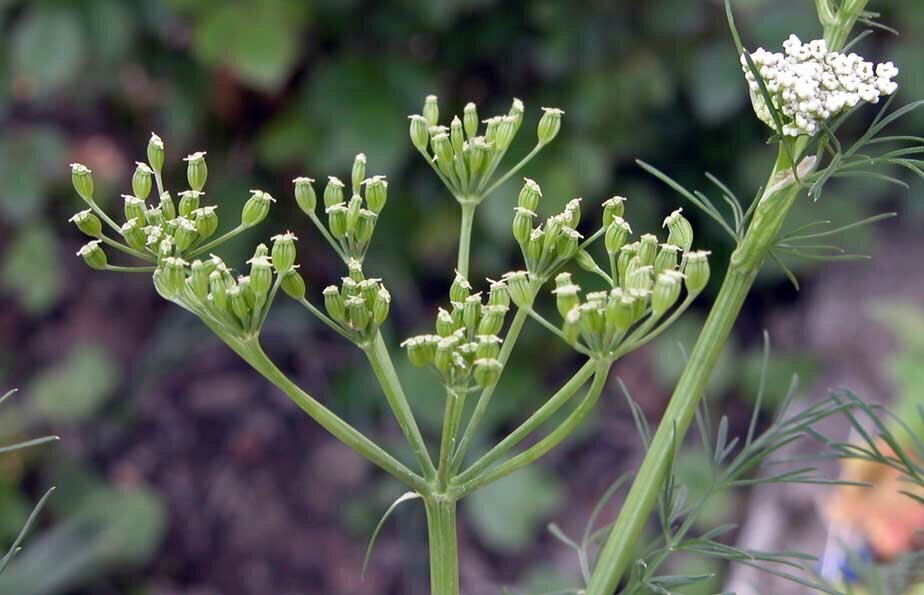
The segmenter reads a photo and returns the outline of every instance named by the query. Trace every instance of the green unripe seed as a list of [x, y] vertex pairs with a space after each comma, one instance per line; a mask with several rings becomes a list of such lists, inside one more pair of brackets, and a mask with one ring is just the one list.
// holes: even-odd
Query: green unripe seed
[[325, 187], [323, 198], [325, 209], [344, 202], [344, 183], [334, 176], [329, 176], [327, 185]]
[[190, 267], [190, 276], [187, 280], [187, 285], [191, 293], [200, 300], [205, 300], [209, 291], [209, 286], [210, 268], [208, 264], [199, 260], [194, 260]]
[[132, 178], [132, 184], [133, 194], [143, 200], [147, 199], [152, 189], [152, 180], [153, 170], [147, 164], [140, 162], [136, 162], [136, 169]]
[[387, 182], [383, 176], [374, 176], [364, 181], [365, 186], [364, 197], [369, 210], [377, 214], [383, 210], [387, 200]]
[[536, 213], [524, 207], [515, 207], [515, 215], [513, 220], [512, 229], [513, 235], [516, 241], [522, 246], [529, 240], [532, 229], [532, 220], [536, 217]]
[[682, 274], [676, 271], [668, 271], [658, 275], [652, 291], [651, 301], [652, 315], [655, 317], [660, 317], [675, 304], [680, 294], [683, 278]]
[[147, 238], [141, 227], [141, 219], [134, 218], [129, 220], [121, 227], [120, 232], [127, 245], [136, 250], [145, 248]]
[[574, 229], [569, 227], [564, 227], [561, 233], [556, 244], [556, 250], [560, 258], [568, 260], [576, 256], [579, 250], [579, 243], [582, 235]]
[[463, 112], [463, 126], [467, 137], [470, 140], [477, 136], [479, 122], [477, 110], [477, 107], [474, 103], [470, 102], [465, 105]]
[[212, 236], [217, 230], [219, 222], [216, 212], [217, 206], [207, 206], [196, 209], [191, 214], [194, 218], [196, 229], [198, 233], [203, 239]]
[[99, 218], [93, 213], [91, 209], [87, 209], [77, 213], [68, 220], [75, 224], [80, 231], [88, 236], [96, 238], [100, 237], [102, 233], [102, 224]]
[[535, 211], [538, 207], [539, 201], [542, 196], [541, 187], [533, 180], [528, 178], [524, 178], [525, 182], [517, 197], [518, 206], [531, 211]]
[[322, 292], [325, 308], [329, 316], [335, 321], [339, 323], [345, 322], [346, 314], [345, 300], [336, 286], [331, 285], [325, 288]]
[[391, 297], [390, 293], [383, 287], [381, 287], [376, 294], [374, 303], [372, 308], [373, 320], [377, 326], [382, 324], [386, 319], [388, 315], [390, 307]]
[[304, 279], [297, 271], [297, 267], [293, 267], [281, 276], [280, 287], [289, 297], [299, 301], [305, 298], [306, 286]]
[[454, 116], [450, 124], [450, 139], [453, 150], [456, 155], [461, 155], [463, 151], [464, 135], [462, 121], [456, 116]]
[[104, 270], [107, 264], [107, 258], [105, 253], [100, 246], [100, 240], [95, 240], [88, 243], [81, 247], [76, 254], [84, 259], [86, 264], [92, 268], [98, 270]]
[[687, 291], [692, 294], [696, 294], [703, 290], [708, 283], [710, 275], [710, 268], [708, 260], [709, 251], [699, 251], [689, 252], [686, 256], [686, 264], [684, 270]]
[[260, 190], [251, 190], [251, 196], [243, 206], [241, 220], [244, 226], [252, 226], [256, 225], [265, 219], [269, 212], [271, 205], [275, 200], [270, 194]]
[[462, 321], [464, 326], [471, 331], [476, 331], [481, 315], [482, 305], [480, 292], [468, 297], [464, 302], [462, 312]]
[[625, 332], [634, 321], [635, 317], [635, 298], [627, 295], [624, 295], [609, 299], [606, 312], [606, 323], [617, 332]]
[[556, 108], [550, 108], [542, 107], [544, 113], [540, 120], [537, 130], [537, 136], [540, 144], [546, 144], [552, 141], [557, 135], [561, 127], [561, 118], [564, 113], [563, 110]]
[[196, 152], [184, 158], [187, 163], [187, 179], [192, 190], [197, 191], [202, 191], [206, 182], [208, 172], [205, 158], [206, 152]]
[[678, 263], [678, 253], [680, 249], [677, 245], [669, 244], [662, 244], [654, 263], [654, 272], [656, 275], [666, 271], [674, 271]]
[[624, 216], [624, 204], [627, 198], [617, 195], [603, 202], [603, 209], [604, 207], [602, 222], [604, 227], [608, 227], [616, 217], [621, 218]]
[[644, 234], [640, 239], [637, 255], [642, 266], [653, 265], [657, 252], [659, 243], [658, 242], [657, 237], [652, 234]]
[[327, 208], [326, 211], [328, 218], [328, 227], [332, 235], [337, 239], [344, 239], [347, 234], [347, 207], [341, 203], [335, 204]]
[[367, 158], [363, 153], [360, 153], [355, 156], [351, 172], [351, 190], [353, 194], [358, 194], [360, 191], [360, 187], [365, 177]]
[[429, 125], [424, 117], [419, 115], [409, 115], [410, 123], [409, 132], [412, 143], [418, 151], [425, 151], [429, 141]]
[[141, 221], [146, 221], [146, 206], [144, 201], [137, 197], [130, 195], [122, 195], [124, 202], [124, 207], [123, 211], [125, 216], [126, 221], [138, 218]]
[[255, 296], [265, 296], [269, 291], [273, 282], [273, 271], [272, 262], [269, 256], [262, 255], [260, 256], [255, 255], [247, 263], [251, 265], [249, 274], [250, 282], [250, 287]]
[[298, 177], [293, 180], [295, 191], [295, 196], [297, 204], [305, 214], [310, 215], [314, 213], [317, 205], [317, 197], [313, 185], [314, 179], [306, 177]]
[[188, 190], [179, 193], [180, 200], [178, 206], [178, 212], [179, 216], [189, 218], [194, 211], [199, 208], [200, 202], [200, 197], [205, 193], [195, 190]]
[[494, 384], [500, 377], [503, 367], [499, 360], [483, 358], [475, 360], [473, 368], [473, 376], [479, 387], [484, 388]]
[[579, 292], [581, 287], [573, 284], [563, 286], [557, 287], [552, 292], [556, 297], [556, 305], [560, 315], [564, 319], [571, 310], [580, 304]]
[[579, 250], [575, 256], [575, 263], [583, 269], [591, 272], [596, 271], [599, 267], [593, 257], [585, 250]]
[[443, 338], [447, 337], [453, 334], [458, 327], [453, 317], [449, 312], [442, 308], [440, 308], [436, 318], [435, 328], [437, 335]]
[[614, 216], [607, 225], [604, 240], [606, 250], [608, 254], [615, 255], [619, 253], [621, 249], [625, 244], [631, 231], [630, 225], [618, 216]]
[[291, 231], [286, 233], [277, 235], [272, 238], [273, 243], [272, 250], [272, 263], [277, 273], [282, 274], [292, 269], [296, 258], [296, 253], [295, 242], [297, 238]]
[[502, 281], [492, 281], [490, 287], [488, 302], [488, 305], [509, 307], [510, 303], [510, 295], [507, 285]]
[[692, 246], [693, 240], [693, 231], [690, 223], [682, 214], [682, 209], [679, 208], [670, 214], [664, 221], [663, 226], [668, 228], [669, 232], [667, 243], [673, 244], [679, 246], [684, 252], [689, 251]]
[[538, 266], [544, 254], [544, 241], [545, 233], [543, 229], [540, 227], [532, 230], [526, 247], [527, 262], [533, 267]]
[[505, 280], [508, 286], [512, 301], [520, 308], [526, 309], [531, 307], [535, 298], [535, 294], [530, 283], [529, 276], [526, 271], [517, 271], [505, 274]]
[[153, 171], [157, 172], [161, 172], [164, 162], [164, 144], [161, 138], [157, 135], [152, 133], [147, 146], [147, 154], [148, 162]]
[[496, 334], [480, 334], [477, 338], [478, 345], [476, 351], [475, 357], [478, 359], [489, 359], [496, 358], [499, 354], [502, 341]]
[[356, 331], [361, 332], [365, 330], [371, 321], [371, 314], [363, 299], [359, 297], [348, 298], [345, 302], [349, 319], [349, 325]]
[[161, 268], [162, 282], [162, 287], [168, 291], [171, 295], [179, 295], [183, 292], [185, 285], [185, 271], [186, 263], [183, 259], [175, 257], [168, 257], [163, 260]]
[[439, 114], [438, 99], [436, 95], [428, 95], [425, 99], [422, 111], [423, 118], [428, 126], [436, 126], [438, 123]]
[[176, 244], [176, 248], [181, 252], [187, 250], [194, 242], [198, 237], [198, 232], [195, 223], [185, 217], [179, 217], [174, 221], [178, 222], [173, 236]]
[[158, 207], [161, 211], [165, 220], [169, 221], [174, 219], [177, 214], [176, 208], [170, 193], [165, 191], [160, 197], [160, 202]]

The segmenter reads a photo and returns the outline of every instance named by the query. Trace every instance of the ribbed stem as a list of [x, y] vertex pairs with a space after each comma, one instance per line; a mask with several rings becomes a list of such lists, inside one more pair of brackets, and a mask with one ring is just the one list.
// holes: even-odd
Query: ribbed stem
[[435, 496], [424, 498], [428, 529], [431, 588], [431, 595], [459, 595], [458, 551], [456, 525], [456, 501], [452, 499], [442, 499]]
[[604, 548], [601, 552], [587, 591], [588, 595], [609, 595], [613, 593], [627, 567], [636, 554], [636, 544], [653, 508], [668, 468], [674, 448], [686, 431], [695, 412], [699, 399], [725, 343], [757, 272], [741, 273], [730, 271], [702, 331], [646, 455]]
[[457, 267], [457, 272], [463, 277], [468, 280], [470, 253], [471, 238], [477, 202], [466, 200], [460, 200], [462, 219], [461, 217]]
[[[693, 418], [703, 392], [761, 265], [779, 233], [786, 215], [790, 210], [799, 190], [782, 152], [757, 207], [747, 234], [733, 254], [726, 277], [669, 403], [621, 511], [599, 556], [586, 595], [612, 595], [636, 553], [636, 545], [655, 505], [662, 484], [667, 474], [674, 449], [682, 440]], [[799, 177], [808, 174], [814, 166], [814, 158], [808, 158], [799, 165]]]

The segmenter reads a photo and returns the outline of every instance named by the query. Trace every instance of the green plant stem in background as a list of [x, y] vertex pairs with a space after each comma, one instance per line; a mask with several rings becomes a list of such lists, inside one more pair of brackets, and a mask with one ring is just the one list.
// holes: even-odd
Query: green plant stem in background
[[428, 530], [431, 588], [431, 595], [457, 595], [459, 591], [458, 553], [456, 523], [456, 499], [446, 498], [441, 495], [425, 496], [424, 499]]
[[[635, 546], [639, 539], [657, 500], [659, 491], [668, 471], [675, 446], [685, 434], [692, 420], [706, 385], [760, 267], [778, 235], [784, 220], [800, 190], [800, 184], [794, 177], [785, 153], [782, 149], [773, 172], [755, 210], [754, 217], [746, 235], [732, 255], [724, 282], [681, 376], [624, 504], [612, 528], [608, 539], [599, 556], [586, 595], [609, 595], [613, 593], [636, 553]], [[803, 161], [798, 172], [801, 177], [811, 172], [815, 162], [811, 157]]]
[[381, 334], [377, 333], [375, 338], [370, 345], [362, 347], [382, 388], [388, 402], [403, 433], [412, 449], [417, 460], [427, 479], [434, 478], [436, 472], [425, 443], [408, 402]]

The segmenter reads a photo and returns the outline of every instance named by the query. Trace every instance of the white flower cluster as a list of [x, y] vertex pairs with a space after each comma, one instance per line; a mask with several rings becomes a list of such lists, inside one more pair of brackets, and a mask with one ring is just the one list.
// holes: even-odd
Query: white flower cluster
[[[795, 34], [783, 43], [784, 53], [775, 53], [759, 48], [750, 55], [781, 118], [784, 136], [814, 135], [824, 121], [862, 102], [877, 103], [880, 97], [893, 94], [898, 86], [892, 79], [899, 73], [892, 61], [876, 65], [853, 53], [845, 54], [829, 50], [824, 39], [803, 43]], [[742, 54], [741, 62], [750, 90], [753, 107], [758, 117], [770, 127], [775, 128], [773, 118], [761, 92], [759, 84], [748, 66], [746, 58]]]

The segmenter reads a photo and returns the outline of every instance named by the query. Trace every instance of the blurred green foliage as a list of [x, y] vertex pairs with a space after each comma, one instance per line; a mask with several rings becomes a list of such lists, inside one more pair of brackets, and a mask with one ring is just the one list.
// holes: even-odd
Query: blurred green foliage
[[119, 370], [105, 349], [97, 345], [87, 344], [77, 344], [62, 360], [46, 370], [34, 380], [29, 390], [37, 413], [51, 423], [77, 423], [88, 419], [98, 412], [105, 399], [111, 395], [119, 380]]
[[[317, 0], [309, 3], [286, 0], [0, 0], [0, 267], [0, 305], [16, 322], [0, 326], [0, 381], [31, 383], [32, 410], [21, 415], [23, 425], [89, 426], [111, 395], [127, 401], [141, 390], [112, 342], [127, 314], [144, 320], [149, 329], [166, 320], [160, 310], [129, 303], [116, 317], [92, 310], [100, 295], [126, 296], [115, 279], [96, 278], [90, 291], [81, 263], [73, 254], [81, 240], [63, 221], [78, 207], [69, 187], [68, 161], [86, 162], [94, 171], [101, 198], [114, 202], [128, 187], [132, 164], [152, 129], [168, 140], [168, 179], [182, 180], [179, 157], [196, 149], [208, 150], [213, 195], [223, 212], [236, 212], [252, 187], [264, 187], [280, 200], [260, 239], [291, 226], [302, 236], [300, 251], [317, 255], [308, 276], [310, 294], [340, 275], [289, 199], [292, 176], [344, 175], [355, 153], [366, 152], [371, 172], [389, 175], [391, 199], [369, 265], [387, 279], [396, 297], [394, 338], [417, 332], [450, 281], [458, 210], [408, 143], [405, 116], [418, 110], [423, 95], [436, 92], [456, 112], [473, 99], [487, 112], [503, 109], [515, 95], [527, 102], [527, 125], [535, 124], [539, 105], [558, 105], [566, 110], [562, 134], [552, 147], [523, 172], [541, 182], [550, 211], [574, 196], [584, 196], [588, 210], [613, 193], [629, 196], [628, 208], [641, 228], [653, 227], [682, 200], [639, 171], [632, 159], [642, 157], [693, 189], [705, 187], [703, 171], [713, 172], [743, 196], [757, 190], [772, 155], [763, 142], [768, 133], [752, 115], [719, 4], [705, 0], [589, 2], [470, 0]], [[562, 480], [539, 471], [520, 473], [479, 499], [469, 518], [479, 539], [493, 551], [521, 552], [563, 499]], [[532, 328], [526, 346], [506, 379], [510, 398], [498, 399], [485, 431], [498, 431], [502, 419], [523, 418], [558, 367], [568, 365], [563, 351]], [[905, 99], [924, 96], [919, 57], [924, 49], [924, 5], [910, 0], [872, 3], [904, 33], [899, 39], [881, 33], [861, 43], [865, 55], [889, 55], [904, 69], [900, 79]], [[896, 198], [884, 186], [853, 183], [832, 188], [821, 203], [801, 202], [790, 225], [828, 218], [840, 224], [897, 205], [908, 225], [920, 224], [923, 203]], [[817, 33], [811, 0], [738, 0], [734, 2], [746, 43], [776, 47], [791, 31], [808, 38]], [[474, 275], [496, 275], [510, 266], [514, 250], [509, 231], [514, 181], [480, 212], [473, 251]], [[372, 399], [368, 376], [350, 374], [348, 357], [332, 373], [336, 407], [372, 426], [380, 418], [382, 404]], [[698, 324], [692, 315], [653, 347], [655, 385], [664, 391], [683, 363], [676, 343], [691, 344]], [[744, 357], [745, 366], [722, 365], [710, 392], [751, 394], [760, 353], [740, 343], [726, 357]], [[51, 351], [38, 329], [50, 323], [73, 326], [94, 312], [105, 324], [96, 343], [75, 331], [76, 344]], [[162, 355], [169, 344], [173, 362], [195, 347], [174, 318], [131, 352]], [[811, 376], [817, 363], [803, 353], [776, 353], [770, 382], [785, 384], [794, 365]], [[411, 391], [425, 429], [439, 422], [435, 404]], [[762, 292], [791, 292], [781, 274], [768, 267]], [[730, 247], [714, 231], [701, 242], [722, 262]], [[18, 476], [0, 492], [0, 510], [15, 509]], [[274, 331], [302, 342], [309, 327], [286, 324]], [[852, 250], [868, 249], [871, 235], [850, 236]], [[402, 368], [412, 385], [427, 391], [428, 380]], [[814, 265], [792, 264], [804, 281], [810, 281]], [[258, 237], [250, 235], [236, 246], [240, 257]], [[905, 379], [918, 368], [898, 362]], [[548, 362], [542, 374], [535, 374], [534, 361]], [[41, 474], [53, 474], [44, 461], [37, 461]], [[924, 126], [921, 114], [908, 127]], [[498, 532], [501, 520], [514, 528]]]
[[919, 436], [924, 436], [924, 417], [918, 413], [924, 405], [924, 367], [920, 366], [924, 358], [924, 310], [921, 305], [907, 302], [885, 302], [875, 305], [872, 311], [875, 318], [890, 329], [894, 334], [897, 345], [896, 352], [889, 357], [887, 364], [891, 379], [895, 386], [895, 403], [893, 407], [897, 418], [908, 424], [912, 432]]

